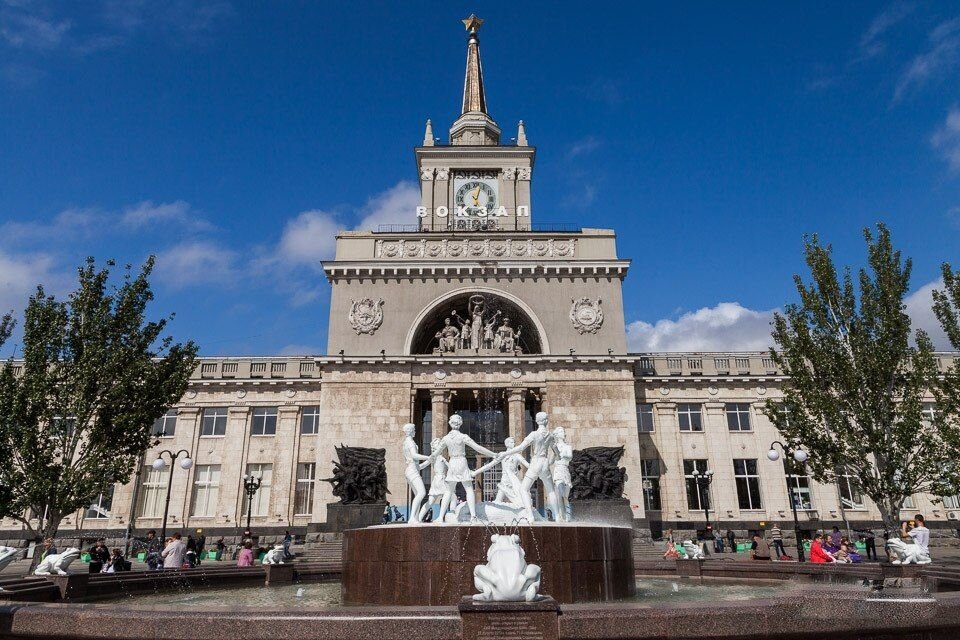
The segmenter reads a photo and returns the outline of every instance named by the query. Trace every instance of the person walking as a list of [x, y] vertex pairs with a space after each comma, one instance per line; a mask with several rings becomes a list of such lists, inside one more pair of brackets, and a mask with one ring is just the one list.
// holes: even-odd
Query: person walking
[[775, 523], [771, 529], [770, 536], [773, 543], [773, 548], [777, 558], [778, 559], [782, 558], [787, 555], [784, 547], [782, 530], [779, 526], [779, 523]]
[[183, 542], [181, 534], [177, 531], [169, 540], [161, 553], [161, 557], [163, 561], [163, 570], [175, 570], [183, 568], [185, 553], [186, 555], [186, 544]]
[[729, 545], [731, 553], [737, 553], [736, 541], [736, 537], [734, 532], [732, 529], [728, 529], [727, 538]]
[[283, 539], [283, 555], [285, 560], [293, 559], [294, 555], [291, 551], [292, 541], [293, 543], [293, 538], [289, 530], [287, 530]]
[[246, 567], [253, 566], [254, 562], [253, 548], [253, 544], [252, 540], [246, 540], [242, 549], [238, 555], [237, 562], [237, 567]]
[[145, 546], [146, 555], [145, 560], [149, 570], [159, 570], [162, 566], [162, 562], [161, 553], [163, 549], [162, 541], [158, 539], [155, 530], [149, 530], [146, 537]]
[[853, 529], [856, 533], [860, 534], [860, 541], [864, 542], [866, 556], [868, 560], [878, 561], [878, 558], [876, 548], [876, 535], [874, 531], [870, 529]]

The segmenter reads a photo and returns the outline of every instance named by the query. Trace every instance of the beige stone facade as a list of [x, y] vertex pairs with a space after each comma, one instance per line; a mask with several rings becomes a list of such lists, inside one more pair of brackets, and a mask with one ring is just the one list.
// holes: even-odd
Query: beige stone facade
[[[468, 419], [467, 432], [494, 449], [508, 436], [524, 437], [537, 410], [548, 412], [552, 426], [563, 426], [572, 447], [623, 446], [628, 480], [626, 490], [638, 528], [655, 534], [666, 528], [692, 530], [702, 526], [706, 517], [686, 477], [692, 468], [715, 471], [709, 499], [710, 519], [722, 529], [744, 530], [791, 519], [785, 468], [765, 455], [778, 434], [762, 412], [765, 401], [778, 398], [784, 379], [765, 353], [628, 354], [621, 288], [631, 262], [620, 257], [612, 229], [540, 229], [533, 221], [531, 185], [535, 154], [520, 123], [515, 144], [500, 144], [500, 128], [486, 112], [476, 29], [470, 32], [463, 112], [450, 131], [450, 144], [439, 145], [428, 122], [424, 143], [415, 150], [422, 197], [421, 213], [410, 211], [410, 226], [338, 235], [335, 258], [322, 265], [332, 288], [326, 356], [202, 359], [181, 402], [158, 425], [159, 443], [145, 454], [140, 472], [89, 509], [68, 518], [63, 529], [100, 533], [161, 528], [167, 488], [171, 487], [168, 520], [170, 528], [202, 529], [209, 535], [235, 535], [245, 526], [244, 474], [265, 478], [250, 510], [252, 527], [259, 532], [323, 530], [332, 494], [328, 482], [337, 445], [385, 447], [391, 503], [404, 507], [408, 499], [400, 452], [401, 424], [414, 422], [421, 451], [446, 430], [447, 417], [456, 411]], [[857, 494], [854, 478], [844, 488], [792, 477], [804, 528], [840, 525], [866, 526], [879, 520], [876, 508]], [[921, 510], [934, 528], [951, 529], [960, 516], [957, 499], [936, 505], [930, 496], [916, 496], [906, 516]], [[195, 465], [156, 473], [149, 465], [162, 450], [188, 452]], [[496, 477], [487, 472], [475, 488], [481, 497], [493, 497]], [[18, 536], [22, 526], [10, 520], [0, 523], [8, 538]], [[941, 367], [953, 366], [959, 354], [941, 354]]]

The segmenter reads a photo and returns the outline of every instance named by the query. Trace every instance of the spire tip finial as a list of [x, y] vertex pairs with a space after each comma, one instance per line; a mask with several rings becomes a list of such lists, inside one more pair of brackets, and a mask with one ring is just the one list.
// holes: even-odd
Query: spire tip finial
[[479, 29], [482, 25], [484, 21], [476, 16], [476, 15], [472, 13], [469, 17], [462, 20], [463, 24], [464, 24], [467, 31], [472, 35], [476, 34]]

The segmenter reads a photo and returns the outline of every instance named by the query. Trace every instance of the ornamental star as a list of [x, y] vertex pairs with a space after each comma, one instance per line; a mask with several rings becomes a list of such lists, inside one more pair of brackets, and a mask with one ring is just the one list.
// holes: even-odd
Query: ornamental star
[[466, 30], [472, 33], [476, 33], [482, 25], [484, 21], [476, 16], [475, 14], [471, 14], [468, 18], [461, 20], [465, 26]]

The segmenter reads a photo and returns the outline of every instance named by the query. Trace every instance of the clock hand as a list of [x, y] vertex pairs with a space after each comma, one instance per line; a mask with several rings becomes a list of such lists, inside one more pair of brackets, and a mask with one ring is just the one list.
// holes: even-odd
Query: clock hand
[[479, 195], [481, 188], [478, 184], [478, 186], [476, 189], [472, 194], [475, 206], [479, 206]]

